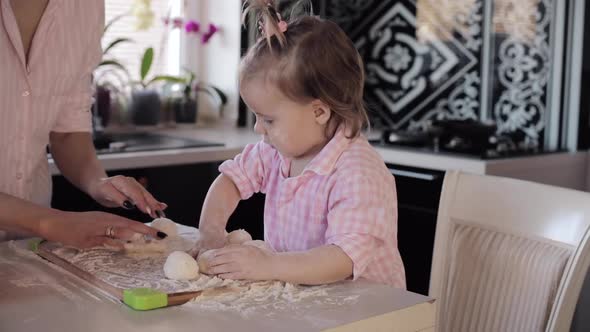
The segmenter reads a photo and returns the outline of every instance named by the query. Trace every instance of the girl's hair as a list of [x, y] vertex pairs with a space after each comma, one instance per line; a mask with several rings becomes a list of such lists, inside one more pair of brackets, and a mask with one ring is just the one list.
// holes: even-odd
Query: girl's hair
[[[261, 77], [276, 85], [283, 94], [294, 101], [303, 103], [318, 99], [330, 107], [332, 114], [331, 123], [338, 125], [343, 124], [352, 137], [357, 136], [363, 127], [368, 126], [368, 115], [363, 101], [364, 71], [361, 57], [352, 42], [335, 23], [318, 17], [306, 16], [292, 19], [288, 22], [286, 32], [280, 25], [281, 18], [275, 5], [275, 1], [259, 0], [255, 1], [246, 1], [243, 17], [244, 21], [250, 12], [255, 12], [257, 23], [264, 34], [248, 51], [241, 63], [239, 80], [241, 84], [256, 77]], [[327, 131], [334, 127], [327, 125]]]

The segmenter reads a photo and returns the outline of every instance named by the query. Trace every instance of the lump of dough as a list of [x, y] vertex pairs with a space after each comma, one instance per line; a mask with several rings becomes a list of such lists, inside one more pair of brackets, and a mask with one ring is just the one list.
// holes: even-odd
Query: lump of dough
[[167, 218], [157, 218], [152, 221], [151, 226], [152, 227], [157, 229], [165, 233], [169, 236], [176, 236], [178, 235], [178, 231], [177, 226], [175, 222]]
[[166, 251], [166, 244], [161, 240], [141, 240], [137, 241], [133, 241], [127, 242], [123, 244], [124, 248], [127, 253], [147, 254], [150, 253], [161, 253]]
[[226, 238], [226, 245], [235, 244], [243, 244], [243, 243], [248, 241], [252, 241], [252, 237], [251, 236], [248, 232], [242, 229], [238, 229], [229, 233]]
[[246, 245], [254, 246], [260, 249], [269, 251], [273, 252], [274, 251], [267, 242], [260, 240], [254, 240], [250, 241], [247, 241], [241, 244]]
[[197, 263], [194, 258], [185, 252], [181, 251], [173, 251], [167, 258], [163, 268], [166, 278], [176, 280], [189, 280], [197, 278], [199, 274], [199, 267]]
[[211, 274], [210, 271], [210, 260], [216, 255], [214, 254], [218, 251], [215, 249], [211, 249], [213, 250], [208, 250], [202, 253], [198, 256], [197, 261], [199, 268], [200, 272], [206, 274]]
[[145, 241], [144, 235], [140, 233], [134, 233], [128, 241], [129, 242], [133, 242], [138, 243], [136, 242], [141, 242]]

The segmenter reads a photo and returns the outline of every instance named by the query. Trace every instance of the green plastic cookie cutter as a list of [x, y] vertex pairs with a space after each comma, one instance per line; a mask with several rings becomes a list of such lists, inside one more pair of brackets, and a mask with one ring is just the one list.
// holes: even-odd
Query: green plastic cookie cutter
[[39, 246], [44, 240], [41, 238], [33, 238], [28, 241], [28, 248], [32, 251], [38, 254]]

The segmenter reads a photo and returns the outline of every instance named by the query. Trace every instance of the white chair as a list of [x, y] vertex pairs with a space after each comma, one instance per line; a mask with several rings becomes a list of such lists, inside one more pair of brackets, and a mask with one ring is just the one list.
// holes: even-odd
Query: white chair
[[582, 192], [513, 179], [490, 176], [482, 176], [450, 171], [445, 176], [439, 208], [430, 284], [430, 296], [437, 298], [437, 331], [451, 332], [548, 331], [568, 331], [586, 272], [590, 263], [589, 227], [590, 223], [590, 194]]

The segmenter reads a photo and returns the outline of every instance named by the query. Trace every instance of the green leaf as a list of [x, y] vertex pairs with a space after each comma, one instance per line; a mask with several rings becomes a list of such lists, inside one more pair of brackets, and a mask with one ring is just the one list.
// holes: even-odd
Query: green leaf
[[168, 75], [158, 75], [145, 84], [146, 86], [151, 84], [157, 81], [164, 81], [174, 83], [184, 83], [185, 81], [185, 79], [181, 77]]
[[223, 91], [216, 87], [212, 86], [211, 87], [218, 95], [221, 101], [221, 105], [225, 105], [228, 101], [228, 97], [227, 96]]
[[189, 87], [192, 86], [193, 82], [196, 77], [195, 73], [189, 72], [189, 76], [187, 84]]
[[189, 76], [186, 80], [186, 84], [189, 86], [192, 86], [192, 84], [196, 76], [191, 70], [186, 67], [183, 67], [183, 69], [187, 74], [188, 72]]
[[201, 84], [196, 87], [197, 92], [198, 91], [202, 91], [215, 98], [218, 99], [220, 107], [225, 105], [227, 103], [228, 99], [227, 95], [222, 91], [218, 88], [211, 85], [205, 85]]
[[110, 43], [105, 49], [103, 52], [103, 55], [106, 55], [112, 48], [121, 43], [131, 42], [135, 42], [132, 39], [128, 38], [118, 38]]
[[122, 64], [115, 60], [104, 60], [100, 62], [97, 67], [106, 66], [114, 66], [119, 68], [128, 73], [127, 70]]
[[150, 47], [146, 49], [142, 58], [140, 75], [141, 81], [144, 81], [151, 67], [153, 59], [154, 53], [154, 51], [152, 47]]

